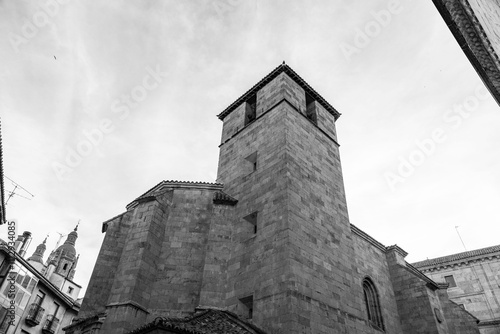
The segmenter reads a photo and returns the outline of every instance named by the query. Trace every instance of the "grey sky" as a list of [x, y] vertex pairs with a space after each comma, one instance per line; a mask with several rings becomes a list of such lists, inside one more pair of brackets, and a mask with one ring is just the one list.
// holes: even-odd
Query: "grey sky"
[[[469, 250], [499, 244], [500, 158], [497, 147], [500, 139], [500, 111], [430, 1], [271, 1], [247, 0], [187, 1], [65, 1], [42, 9], [41, 2], [5, 0], [0, 3], [1, 60], [0, 97], [4, 147], [4, 173], [36, 195], [31, 201], [13, 196], [7, 207], [8, 219], [17, 219], [20, 231], [30, 230], [34, 235], [29, 255], [49, 232], [47, 255], [58, 239], [57, 232], [68, 234], [81, 218], [77, 250], [81, 255], [75, 282], [87, 285], [102, 240], [101, 223], [125, 210], [125, 205], [162, 180], [215, 181], [221, 124], [215, 116], [284, 60], [343, 115], [337, 122], [350, 221], [387, 246], [396, 243], [409, 253], [409, 262], [464, 251], [454, 227], [458, 227]], [[403, 168], [401, 160], [416, 162]], [[6, 190], [14, 188], [7, 180]]]

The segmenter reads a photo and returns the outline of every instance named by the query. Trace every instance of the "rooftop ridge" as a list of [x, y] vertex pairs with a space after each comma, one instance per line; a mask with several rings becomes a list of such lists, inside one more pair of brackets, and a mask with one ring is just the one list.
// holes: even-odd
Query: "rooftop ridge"
[[420, 268], [429, 266], [433, 266], [444, 263], [449, 262], [457, 261], [469, 258], [488, 254], [496, 252], [500, 252], [500, 245], [495, 245], [497, 246], [492, 246], [475, 250], [458, 253], [436, 258], [424, 260], [411, 264], [415, 267]]
[[335, 120], [339, 118], [341, 114], [317, 92], [302, 78], [292, 69], [288, 65], [283, 62], [251, 88], [230, 105], [217, 116], [218, 118], [222, 120], [252, 95], [280, 74], [280, 73], [285, 72], [296, 82], [309, 94], [313, 97], [330, 113], [334, 116]]

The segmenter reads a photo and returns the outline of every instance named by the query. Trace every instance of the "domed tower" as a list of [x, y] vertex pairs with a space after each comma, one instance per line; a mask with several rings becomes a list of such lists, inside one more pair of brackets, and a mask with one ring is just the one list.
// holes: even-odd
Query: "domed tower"
[[46, 244], [47, 236], [42, 243], [38, 245], [35, 251], [32, 256], [27, 259], [28, 262], [37, 270], [43, 274], [45, 272], [46, 268], [44, 264], [43, 259], [44, 253], [46, 249]]
[[78, 259], [75, 247], [76, 240], [78, 236], [77, 232], [78, 224], [73, 231], [69, 233], [65, 242], [54, 250], [51, 253], [47, 261], [47, 271], [45, 276], [57, 287], [62, 291], [72, 297], [74, 297], [76, 290], [80, 290], [80, 286], [75, 284], [72, 280], [74, 276]]
[[48, 265], [54, 265], [54, 272], [64, 277], [67, 277], [73, 265], [76, 260], [76, 254], [75, 243], [78, 236], [77, 231], [77, 225], [74, 230], [68, 235], [66, 241], [61, 245], [54, 251], [53, 251], [48, 260]]

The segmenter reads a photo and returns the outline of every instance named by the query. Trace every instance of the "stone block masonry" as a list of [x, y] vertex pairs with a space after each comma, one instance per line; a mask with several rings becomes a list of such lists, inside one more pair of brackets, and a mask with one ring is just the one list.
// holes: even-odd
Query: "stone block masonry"
[[398, 247], [385, 247], [349, 222], [335, 123], [340, 114], [289, 67], [283, 63], [219, 115], [223, 125], [216, 183], [163, 181], [132, 202], [125, 213], [106, 222], [107, 234], [100, 252], [82, 308], [82, 315], [105, 314], [91, 319], [101, 319], [103, 332], [121, 334], [161, 317], [180, 317], [192, 314], [198, 307], [223, 309], [234, 313], [269, 333], [277, 334], [376, 333], [398, 334], [421, 333], [475, 333], [474, 317], [456, 307], [441, 293], [439, 286], [404, 261], [404, 252]]

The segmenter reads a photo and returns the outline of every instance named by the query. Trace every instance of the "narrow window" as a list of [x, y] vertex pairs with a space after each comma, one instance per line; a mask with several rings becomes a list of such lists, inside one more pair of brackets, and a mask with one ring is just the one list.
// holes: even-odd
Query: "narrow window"
[[454, 278], [453, 275], [448, 275], [450, 276], [444, 276], [445, 281], [449, 284], [449, 288], [452, 288], [457, 286]]
[[256, 118], [256, 95], [251, 96], [246, 102], [245, 109], [245, 119], [244, 124], [245, 126], [250, 123], [253, 122]]
[[251, 224], [252, 224], [253, 233], [256, 234], [257, 232], [257, 220], [258, 212], [256, 211], [242, 218], [245, 220]]
[[312, 122], [317, 125], [317, 114], [315, 101], [307, 92], [306, 95], [306, 117]]
[[59, 310], [60, 306], [58, 303], [54, 302], [54, 307], [55, 309], [53, 314], [54, 318], [57, 318], [57, 314]]
[[257, 170], [257, 152], [254, 152], [245, 158], [245, 159], [248, 163], [249, 168], [248, 166], [249, 173], [251, 173]]
[[370, 278], [366, 277], [363, 281], [363, 289], [365, 304], [366, 309], [369, 322], [374, 326], [383, 330], [384, 330], [384, 326], [378, 294], [374, 284]]
[[246, 315], [247, 319], [252, 319], [253, 317], [253, 295], [251, 295], [240, 299], [240, 301], [243, 307], [243, 313]]
[[63, 267], [63, 270], [66, 270], [67, 268], [67, 263], [65, 263]]

